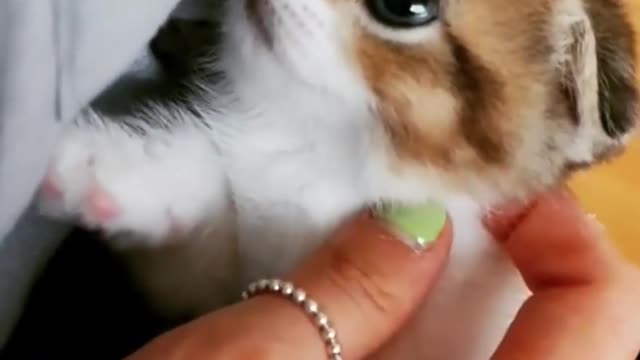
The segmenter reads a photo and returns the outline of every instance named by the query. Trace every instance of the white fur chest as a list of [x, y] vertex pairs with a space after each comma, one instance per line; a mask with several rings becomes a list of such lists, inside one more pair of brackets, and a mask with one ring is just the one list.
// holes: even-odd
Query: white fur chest
[[[339, 122], [341, 118], [352, 115], [348, 110], [330, 107], [321, 112], [304, 103], [304, 99], [297, 99], [303, 103], [291, 104], [274, 104], [250, 121], [250, 126], [245, 127], [237, 124], [223, 149], [230, 190], [237, 216], [238, 247], [244, 282], [263, 276], [274, 275], [286, 270], [312, 249], [332, 231], [338, 223], [372, 201], [374, 197], [384, 194], [373, 194], [367, 179], [373, 152], [367, 147], [370, 136], [365, 126], [354, 121]], [[327, 122], [326, 117], [334, 117], [336, 121]]]

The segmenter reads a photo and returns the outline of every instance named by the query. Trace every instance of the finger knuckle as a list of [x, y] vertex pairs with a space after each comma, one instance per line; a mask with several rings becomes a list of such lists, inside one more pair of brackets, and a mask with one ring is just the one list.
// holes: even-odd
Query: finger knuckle
[[382, 275], [364, 264], [351, 255], [338, 250], [333, 252], [332, 260], [327, 277], [331, 285], [353, 302], [356, 307], [360, 309], [368, 315], [374, 314], [382, 316], [385, 316], [397, 309], [399, 300], [398, 296], [384, 286], [385, 282]]

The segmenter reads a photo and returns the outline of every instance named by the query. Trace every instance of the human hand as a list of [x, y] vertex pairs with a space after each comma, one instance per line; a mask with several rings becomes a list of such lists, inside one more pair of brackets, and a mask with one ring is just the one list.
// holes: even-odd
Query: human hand
[[[434, 285], [448, 257], [451, 240], [451, 229], [443, 210], [426, 207], [419, 209], [389, 211], [380, 219], [369, 212], [361, 214], [344, 226], [323, 246], [285, 278], [303, 289], [319, 303], [337, 330], [338, 339], [349, 359], [362, 359], [376, 350], [396, 333]], [[288, 359], [323, 360], [327, 358], [325, 346], [317, 329], [301, 309], [287, 300], [274, 296], [259, 296], [214, 312], [163, 335], [126, 360], [267, 359]]]
[[[640, 314], [635, 310], [640, 302], [640, 275], [637, 269], [623, 259], [607, 241], [600, 226], [583, 212], [571, 194], [562, 189], [542, 196], [528, 208], [507, 209], [487, 219], [487, 227], [504, 246], [533, 293], [532, 297], [525, 303], [494, 356], [493, 360], [635, 359], [640, 343]], [[448, 254], [451, 232], [447, 223], [437, 240], [424, 253], [416, 253], [401, 245], [387, 229], [370, 216], [362, 215], [341, 230], [330, 243], [313, 256], [289, 277], [316, 296], [336, 323], [346, 352], [354, 359], [362, 358], [374, 351], [395, 333], [434, 284]], [[254, 359], [286, 358], [325, 359], [323, 345], [314, 328], [299, 309], [278, 298], [262, 296], [214, 313], [163, 336], [128, 360], [225, 358]]]
[[640, 272], [623, 258], [606, 238], [603, 229], [595, 220], [584, 213], [568, 190], [559, 190], [540, 197], [528, 210], [516, 209], [507, 210], [487, 221], [488, 227], [510, 255], [533, 294], [524, 305], [492, 360], [571, 360], [575, 359], [586, 360], [631, 360], [637, 357], [640, 345]]

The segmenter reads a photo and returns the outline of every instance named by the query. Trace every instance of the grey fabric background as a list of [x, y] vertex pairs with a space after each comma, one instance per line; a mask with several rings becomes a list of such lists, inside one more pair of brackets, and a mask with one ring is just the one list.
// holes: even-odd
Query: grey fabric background
[[[41, 266], [67, 232], [67, 225], [54, 223], [37, 215], [30, 203], [45, 170], [51, 149], [56, 140], [62, 123], [69, 120], [83, 107], [123, 74], [136, 79], [149, 69], [144, 47], [181, 0], [2, 0], [0, 4], [0, 350], [5, 342], [17, 318], [30, 285]], [[184, 0], [176, 15], [190, 17], [201, 14], [203, 4], [208, 7], [216, 0]]]

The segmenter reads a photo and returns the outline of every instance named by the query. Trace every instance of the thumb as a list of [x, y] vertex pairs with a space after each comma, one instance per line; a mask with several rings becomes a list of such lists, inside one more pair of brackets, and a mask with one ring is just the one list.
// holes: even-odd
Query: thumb
[[[395, 334], [433, 286], [448, 257], [451, 241], [451, 230], [445, 211], [433, 206], [407, 209], [385, 209], [376, 213], [368, 212], [356, 216], [341, 227], [332, 238], [284, 278], [305, 291], [308, 297], [316, 301], [336, 331], [344, 359], [361, 359], [374, 352]], [[214, 358], [235, 359], [327, 359], [326, 345], [315, 324], [295, 305], [280, 296], [255, 296], [255, 297], [212, 313], [160, 337], [128, 359], [210, 359]]]
[[[387, 208], [377, 212], [368, 212], [358, 215], [337, 231], [330, 241], [297, 268], [288, 278], [305, 291], [320, 304], [336, 330], [346, 358], [351, 359], [361, 359], [376, 350], [398, 330], [421, 302], [434, 284], [448, 257], [451, 241], [451, 228], [445, 211], [432, 205], [418, 208]], [[309, 359], [309, 342], [301, 341], [300, 358]], [[310, 334], [318, 346], [319, 359], [324, 355], [324, 345], [317, 334]]]

